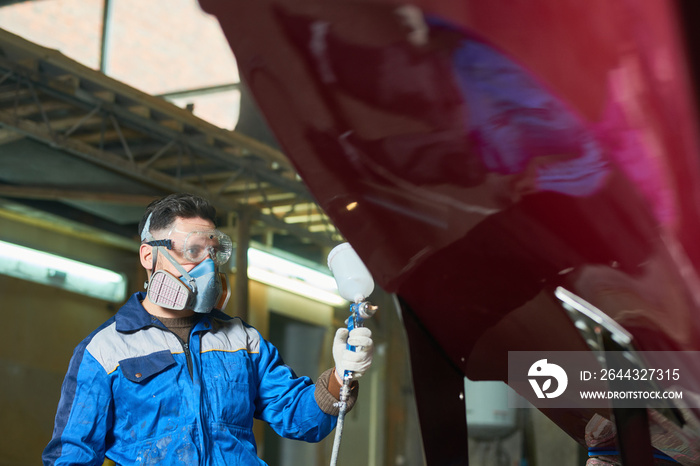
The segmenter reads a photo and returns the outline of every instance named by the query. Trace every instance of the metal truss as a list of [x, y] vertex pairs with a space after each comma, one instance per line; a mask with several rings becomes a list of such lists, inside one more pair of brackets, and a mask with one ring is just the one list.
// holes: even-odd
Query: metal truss
[[[340, 234], [310, 194], [284, 154], [256, 140], [233, 131], [221, 129], [162, 99], [144, 93], [73, 61], [57, 51], [35, 45], [0, 29], [0, 153], [4, 144], [22, 137], [28, 137], [54, 148], [152, 187], [168, 192], [187, 191], [205, 196], [215, 204], [220, 213], [247, 213], [258, 230], [272, 230], [277, 233], [293, 235], [321, 246], [331, 246], [341, 240]], [[37, 186], [0, 186], [0, 195], [34, 198], [86, 199], [128, 204], [142, 203], [147, 199], [141, 194], [85, 191], [78, 186], [70, 190]]]

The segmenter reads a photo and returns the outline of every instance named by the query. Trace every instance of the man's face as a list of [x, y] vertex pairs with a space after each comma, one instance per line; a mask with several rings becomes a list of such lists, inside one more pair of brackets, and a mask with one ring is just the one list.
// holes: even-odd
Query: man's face
[[[215, 226], [211, 221], [200, 218], [181, 218], [179, 216], [171, 227], [162, 231], [152, 232], [156, 240], [165, 239], [170, 239], [173, 245], [172, 249], [167, 252], [188, 272], [203, 260], [207, 258], [207, 253], [202, 256], [198, 253], [192, 254], [195, 248], [205, 247], [206, 245], [195, 239], [190, 233], [198, 231], [214, 230]], [[156, 270], [164, 270], [169, 272], [178, 277], [182, 275], [168, 259], [163, 254], [159, 254], [157, 260]], [[185, 245], [185, 240], [188, 239], [188, 234], [190, 239], [187, 242], [190, 254], [186, 254], [184, 249]], [[200, 256], [193, 260], [193, 256]]]

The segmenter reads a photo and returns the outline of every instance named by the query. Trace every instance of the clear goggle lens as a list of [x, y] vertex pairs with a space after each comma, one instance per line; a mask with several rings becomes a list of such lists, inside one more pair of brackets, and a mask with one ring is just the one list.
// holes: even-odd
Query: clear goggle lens
[[221, 265], [227, 262], [231, 256], [232, 250], [232, 240], [228, 235], [224, 234], [217, 230], [209, 230], [207, 231], [196, 231], [188, 233], [185, 239], [182, 252], [185, 259], [194, 263], [198, 263], [210, 256], [216, 265]]

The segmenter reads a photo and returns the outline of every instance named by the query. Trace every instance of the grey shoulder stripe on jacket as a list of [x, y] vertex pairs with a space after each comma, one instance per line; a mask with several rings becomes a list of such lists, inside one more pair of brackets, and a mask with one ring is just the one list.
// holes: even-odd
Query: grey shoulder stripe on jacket
[[121, 333], [116, 330], [116, 325], [112, 324], [96, 334], [86, 348], [89, 353], [98, 361], [105, 371], [109, 373], [115, 370], [121, 360], [134, 357], [144, 356], [159, 351], [168, 349], [173, 353], [179, 353], [183, 352], [182, 346], [175, 335], [155, 327], [150, 327], [131, 333]]

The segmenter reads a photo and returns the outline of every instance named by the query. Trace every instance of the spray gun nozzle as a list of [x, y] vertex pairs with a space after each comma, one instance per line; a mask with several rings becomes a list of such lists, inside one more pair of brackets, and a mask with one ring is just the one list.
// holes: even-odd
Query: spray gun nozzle
[[368, 302], [363, 302], [365, 303], [361, 303], [358, 309], [358, 313], [362, 319], [368, 319], [372, 317], [376, 312], [379, 307]]

